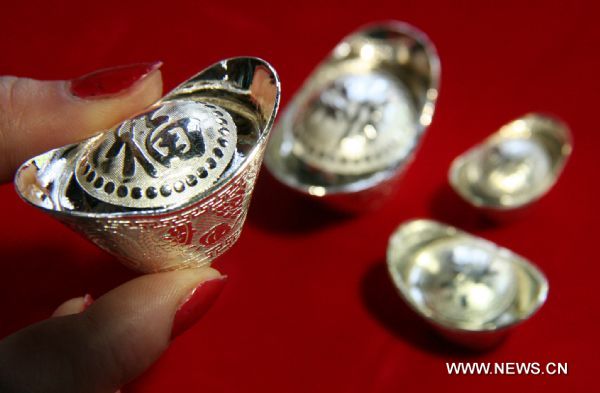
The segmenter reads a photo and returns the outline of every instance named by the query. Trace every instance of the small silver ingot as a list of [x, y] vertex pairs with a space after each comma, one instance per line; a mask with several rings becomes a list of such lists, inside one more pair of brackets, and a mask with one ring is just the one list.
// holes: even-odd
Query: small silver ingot
[[401, 296], [409, 306], [446, 337], [460, 344], [474, 348], [483, 349], [498, 343], [513, 326], [527, 319], [544, 304], [548, 291], [548, 283], [542, 272], [524, 258], [507, 249], [453, 227], [430, 220], [419, 219], [410, 221], [398, 227], [389, 240], [387, 255], [388, 270]]
[[438, 93], [440, 66], [435, 48], [425, 35], [413, 27], [400, 22], [388, 22], [368, 26], [353, 33], [342, 40], [311, 75], [286, 109], [277, 125], [267, 148], [265, 163], [270, 172], [281, 182], [298, 191], [321, 199], [342, 210], [359, 211], [370, 207], [389, 192], [413, 155], [424, 132], [431, 122]]
[[525, 207], [540, 198], [550, 190], [559, 177], [572, 151], [571, 132], [565, 124], [551, 117], [539, 114], [529, 114], [505, 125], [498, 131], [454, 160], [448, 174], [450, 184], [461, 197], [473, 206], [492, 211], [503, 211]]
[[210, 262], [228, 249], [239, 238], [268, 137], [278, 108], [280, 88], [277, 74], [269, 64], [257, 58], [232, 58], [217, 63], [196, 75], [176, 88], [144, 112], [82, 142], [52, 150], [27, 161], [18, 171], [15, 178], [16, 189], [24, 200], [52, 215], [76, 230], [81, 232], [102, 248], [119, 257], [130, 267], [143, 272], [151, 272], [201, 266]]

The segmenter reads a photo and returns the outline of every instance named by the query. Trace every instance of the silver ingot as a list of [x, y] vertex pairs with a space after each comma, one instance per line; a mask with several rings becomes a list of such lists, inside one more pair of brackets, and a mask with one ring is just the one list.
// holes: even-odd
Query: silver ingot
[[548, 283], [542, 272], [526, 259], [505, 248], [447, 225], [429, 220], [413, 220], [398, 227], [389, 240], [387, 255], [388, 270], [401, 296], [408, 305], [446, 337], [460, 344], [474, 348], [483, 349], [498, 343], [513, 326], [527, 319], [544, 304], [548, 291]]
[[180, 85], [144, 112], [82, 142], [52, 150], [29, 160], [20, 167], [15, 178], [16, 189], [23, 199], [83, 234], [102, 248], [119, 257], [131, 268], [144, 272], [151, 272], [201, 266], [209, 263], [232, 246], [239, 237], [279, 102], [280, 84], [276, 72], [268, 63], [256, 58], [232, 58], [216, 63]]
[[495, 133], [454, 160], [448, 174], [449, 181], [454, 190], [471, 205], [491, 211], [504, 211], [523, 207], [539, 199], [551, 189], [559, 177], [572, 151], [571, 133], [567, 125], [554, 118], [539, 114], [529, 114], [505, 125]]
[[352, 211], [361, 210], [388, 193], [412, 157], [424, 132], [431, 122], [438, 93], [440, 66], [435, 48], [425, 35], [413, 27], [399, 21], [366, 26], [343, 39], [309, 77], [281, 116], [267, 149], [265, 164], [274, 177], [291, 188], [325, 201], [338, 208]]

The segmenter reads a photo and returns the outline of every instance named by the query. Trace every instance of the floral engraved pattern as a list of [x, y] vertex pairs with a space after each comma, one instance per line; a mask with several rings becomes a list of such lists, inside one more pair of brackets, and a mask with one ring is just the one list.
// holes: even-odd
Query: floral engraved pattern
[[217, 198], [214, 205], [212, 207], [212, 211], [219, 216], [226, 218], [235, 218], [240, 216], [244, 208], [244, 203], [246, 191], [245, 183], [245, 179], [238, 179], [231, 188]]
[[229, 233], [232, 229], [230, 225], [226, 223], [220, 223], [212, 228], [199, 239], [200, 244], [206, 247], [209, 247], [215, 244]]
[[107, 221], [101, 220], [93, 224], [81, 225], [81, 221], [64, 218], [66, 224], [83, 233], [101, 248], [120, 257], [129, 267], [146, 272], [151, 272], [202, 266], [209, 263], [231, 247], [240, 236], [254, 184], [260, 164], [260, 159], [256, 159], [247, 166], [225, 185], [203, 200], [182, 210], [171, 212], [159, 217], [115, 218]]
[[187, 245], [191, 244], [192, 240], [195, 230], [192, 225], [191, 222], [187, 222], [187, 223], [170, 228], [165, 235], [165, 239], [180, 244]]

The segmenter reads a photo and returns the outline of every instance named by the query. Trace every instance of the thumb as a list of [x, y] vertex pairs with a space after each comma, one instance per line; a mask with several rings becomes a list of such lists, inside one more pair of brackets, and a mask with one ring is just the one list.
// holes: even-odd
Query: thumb
[[141, 276], [111, 291], [94, 302], [83, 313], [51, 318], [24, 329], [0, 341], [0, 391], [9, 393], [16, 392], [44, 392], [113, 393], [152, 364], [168, 346], [171, 340], [195, 323], [207, 310], [217, 297], [225, 282], [225, 278], [212, 268], [203, 268], [174, 271]]
[[97, 132], [110, 127], [140, 111], [160, 98], [163, 89], [160, 70], [161, 62], [115, 67], [94, 72], [70, 81], [44, 81], [8, 76], [0, 78], [0, 182], [10, 180], [15, 170], [25, 159], [53, 148], [81, 140]]

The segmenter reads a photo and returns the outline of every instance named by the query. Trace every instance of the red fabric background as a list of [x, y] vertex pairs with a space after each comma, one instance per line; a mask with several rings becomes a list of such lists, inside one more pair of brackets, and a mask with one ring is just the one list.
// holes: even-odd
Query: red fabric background
[[[129, 392], [343, 392], [480, 391], [521, 391], [537, 388], [560, 391], [583, 391], [596, 385], [599, 361], [597, 236], [598, 206], [598, 129], [597, 106], [600, 33], [593, 1], [543, 1], [466, 2], [394, 1], [386, 4], [367, 1], [334, 5], [326, 2], [198, 2], [194, 1], [96, 2], [4, 2], [0, 27], [0, 73], [43, 78], [69, 78], [105, 66], [161, 59], [167, 90], [216, 60], [237, 55], [257, 55], [270, 61], [281, 75], [284, 106], [317, 62], [346, 34], [366, 22], [389, 19], [405, 20], [426, 32], [436, 45], [442, 61], [442, 87], [435, 117], [416, 159], [403, 180], [398, 195], [378, 211], [353, 218], [338, 216], [284, 190], [262, 171], [241, 241], [215, 265], [231, 277], [219, 301], [200, 324], [178, 339], [155, 366], [130, 386]], [[502, 244], [538, 263], [550, 280], [549, 302], [495, 351], [477, 355], [462, 352], [438, 338], [401, 305], [385, 273], [384, 256], [388, 236], [399, 223], [413, 217], [430, 217], [448, 222]], [[20, 201], [10, 185], [0, 187], [1, 218], [0, 337], [47, 316], [65, 299], [90, 292], [96, 297], [133, 276], [115, 260], [53, 220]], [[446, 170], [454, 157], [508, 121], [531, 110], [557, 114], [573, 128], [575, 151], [558, 185], [522, 219], [508, 225], [493, 225], [460, 203], [446, 185]], [[445, 361], [469, 361], [569, 362], [568, 376], [447, 376]]]

